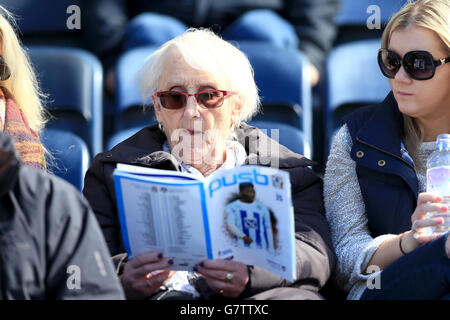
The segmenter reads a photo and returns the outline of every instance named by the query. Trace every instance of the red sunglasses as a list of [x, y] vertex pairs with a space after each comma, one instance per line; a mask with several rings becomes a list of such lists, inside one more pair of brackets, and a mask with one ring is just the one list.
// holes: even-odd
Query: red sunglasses
[[222, 90], [204, 90], [206, 91], [201, 91], [194, 94], [189, 94], [184, 92], [174, 91], [165, 91], [157, 92], [156, 95], [160, 98], [161, 104], [165, 109], [175, 110], [183, 108], [186, 106], [187, 100], [190, 96], [194, 96], [198, 104], [202, 107], [208, 109], [220, 108], [223, 104], [225, 96], [232, 94], [234, 92]]

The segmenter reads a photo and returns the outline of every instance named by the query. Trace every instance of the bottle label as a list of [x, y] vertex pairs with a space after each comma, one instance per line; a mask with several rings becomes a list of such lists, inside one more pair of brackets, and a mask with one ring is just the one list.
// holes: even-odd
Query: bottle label
[[[427, 191], [436, 193], [443, 197], [443, 204], [447, 204], [448, 209], [450, 209], [450, 166], [442, 166], [433, 168], [427, 170]], [[450, 230], [450, 215], [448, 211], [446, 212], [435, 211], [433, 212], [427, 212], [427, 218], [435, 218], [440, 217], [444, 218], [444, 224], [424, 228], [423, 233], [425, 235], [431, 236], [432, 235], [438, 235], [446, 232]]]
[[427, 170], [427, 192], [434, 192], [444, 197], [450, 197], [450, 166], [441, 166], [433, 168]]

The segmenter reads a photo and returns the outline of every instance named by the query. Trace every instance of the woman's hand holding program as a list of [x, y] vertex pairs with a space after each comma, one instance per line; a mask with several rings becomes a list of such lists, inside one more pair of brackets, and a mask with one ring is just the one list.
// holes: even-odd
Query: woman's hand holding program
[[154, 251], [136, 256], [125, 264], [123, 272], [120, 277], [127, 299], [143, 299], [150, 296], [158, 291], [160, 287], [166, 281], [172, 277], [175, 271], [164, 270], [174, 263], [170, 258], [164, 258], [162, 253]]
[[208, 284], [213, 290], [226, 297], [237, 298], [244, 290], [249, 280], [249, 275], [247, 265], [231, 260], [217, 259], [215, 260], [204, 260], [203, 262], [196, 266], [195, 270], [205, 278]]

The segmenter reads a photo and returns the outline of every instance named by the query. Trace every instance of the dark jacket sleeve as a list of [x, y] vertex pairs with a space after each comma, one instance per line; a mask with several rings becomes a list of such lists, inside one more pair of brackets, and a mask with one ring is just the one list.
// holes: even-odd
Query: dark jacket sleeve
[[105, 299], [109, 300], [124, 299], [124, 294], [110, 257], [97, 221], [88, 203], [79, 192], [63, 181], [53, 180], [47, 201], [47, 237], [46, 241], [47, 255], [47, 276], [46, 285], [48, 298], [55, 299]]
[[110, 173], [105, 172], [107, 164], [97, 159], [102, 155], [98, 155], [94, 160], [85, 177], [83, 193], [90, 204], [94, 212], [102, 231], [107, 245], [112, 256], [123, 252], [124, 250], [121, 245], [120, 230], [120, 223], [118, 219], [117, 210], [114, 197], [114, 191], [111, 178], [108, 179], [107, 175], [112, 173], [112, 168]]
[[289, 170], [291, 181], [296, 181], [299, 183], [293, 183], [292, 195], [294, 208], [295, 220], [296, 253], [297, 271], [297, 282], [291, 283], [276, 275], [259, 267], [250, 267], [250, 281], [248, 287], [243, 293], [243, 297], [250, 296], [263, 291], [278, 287], [283, 287], [288, 286], [297, 287], [305, 285], [315, 287], [317, 290], [323, 287], [330, 276], [335, 264], [335, 255], [333, 250], [329, 228], [324, 213], [322, 193], [323, 187], [322, 180], [318, 177], [309, 168], [297, 168]]
[[285, 9], [283, 14], [293, 25], [300, 40], [300, 48], [307, 56], [310, 62], [318, 69], [321, 74], [323, 73], [323, 67], [327, 54], [332, 47], [337, 33], [337, 27], [334, 21], [334, 18], [340, 7], [340, 0], [285, 0]]

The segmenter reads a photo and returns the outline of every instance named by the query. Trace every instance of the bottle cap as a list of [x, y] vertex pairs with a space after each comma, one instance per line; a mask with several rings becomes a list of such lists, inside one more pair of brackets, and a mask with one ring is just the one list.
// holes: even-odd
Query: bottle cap
[[436, 140], [436, 149], [441, 151], [444, 150], [450, 150], [450, 134], [439, 134]]

